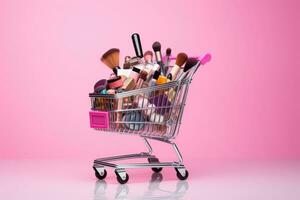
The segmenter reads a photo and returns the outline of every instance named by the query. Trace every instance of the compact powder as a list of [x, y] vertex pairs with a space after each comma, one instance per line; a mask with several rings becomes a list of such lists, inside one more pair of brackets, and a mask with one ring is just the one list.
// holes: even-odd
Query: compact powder
[[106, 79], [102, 79], [97, 82], [96, 83], [94, 86], [94, 92], [98, 93], [107, 88], [107, 80]]
[[109, 90], [110, 89], [116, 89], [122, 86], [123, 84], [123, 82], [121, 76], [116, 76], [118, 77], [109, 78], [111, 79], [107, 80]]

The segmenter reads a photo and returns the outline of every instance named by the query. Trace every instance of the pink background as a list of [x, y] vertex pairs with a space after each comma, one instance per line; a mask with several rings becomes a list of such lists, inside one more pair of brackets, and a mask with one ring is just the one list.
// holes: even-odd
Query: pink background
[[[221, 0], [199, 1], [149, 1], [51, 0], [0, 0], [0, 90], [1, 94], [0, 109], [0, 159], [45, 158], [92, 158], [121, 152], [143, 151], [143, 145], [137, 137], [116, 136], [101, 134], [90, 129], [88, 120], [89, 102], [88, 93], [92, 91], [94, 82], [109, 75], [110, 70], [99, 61], [100, 54], [112, 47], [121, 48], [121, 60], [127, 55], [134, 55], [130, 34], [134, 32], [140, 33], [144, 51], [151, 48], [152, 43], [157, 40], [162, 42], [163, 48], [171, 47], [174, 55], [182, 50], [191, 55], [198, 55], [207, 51], [213, 55], [213, 61], [199, 71], [192, 84], [179, 137], [177, 141], [187, 162], [194, 162], [203, 158], [224, 160], [239, 159], [253, 160], [300, 159], [299, 96], [299, 5], [298, 1], [277, 0], [231, 1]], [[163, 146], [158, 146], [166, 155], [170, 152]]]

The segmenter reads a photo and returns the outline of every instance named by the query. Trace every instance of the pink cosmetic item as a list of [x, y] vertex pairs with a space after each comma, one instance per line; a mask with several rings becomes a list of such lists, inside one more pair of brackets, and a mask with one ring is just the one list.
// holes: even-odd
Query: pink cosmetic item
[[111, 78], [107, 80], [108, 84], [108, 88], [111, 89], [116, 89], [120, 87], [122, 87], [123, 83], [121, 76], [116, 76], [118, 77]]
[[144, 59], [147, 64], [150, 63], [152, 63], [153, 55], [154, 54], [150, 51], [146, 51], [144, 54]]
[[198, 57], [199, 62], [200, 60], [201, 65], [203, 65], [210, 61], [211, 59], [211, 54], [207, 53], [206, 54], [202, 55], [204, 56]]
[[145, 61], [144, 66], [144, 70], [147, 71], [148, 75], [152, 74], [151, 73], [151, 71], [153, 67], [152, 59], [153, 57], [153, 53], [150, 51], [146, 51], [144, 54], [144, 59]]
[[131, 72], [130, 75], [131, 78], [135, 80], [135, 82], [137, 82], [139, 78], [140, 74], [140, 71], [142, 71], [138, 68], [134, 67]]
[[126, 76], [122, 75], [121, 74], [121, 79], [123, 83], [124, 83], [127, 78]]
[[97, 82], [96, 83], [94, 86], [94, 92], [97, 93], [101, 92], [102, 90], [107, 89], [107, 80], [106, 79], [102, 79]]
[[93, 128], [101, 128], [105, 129], [109, 128], [109, 114], [108, 112], [98, 111], [91, 111], [89, 112], [90, 120], [90, 127]]

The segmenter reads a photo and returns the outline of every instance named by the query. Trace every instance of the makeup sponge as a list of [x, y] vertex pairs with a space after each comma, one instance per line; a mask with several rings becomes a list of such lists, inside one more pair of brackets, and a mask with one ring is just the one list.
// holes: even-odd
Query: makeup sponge
[[[123, 121], [126, 122], [143, 122], [145, 121], [144, 117], [140, 111], [134, 111], [126, 113], [123, 117]], [[144, 123], [125, 123], [125, 125], [128, 129], [133, 130], [140, 130], [144, 128]]]

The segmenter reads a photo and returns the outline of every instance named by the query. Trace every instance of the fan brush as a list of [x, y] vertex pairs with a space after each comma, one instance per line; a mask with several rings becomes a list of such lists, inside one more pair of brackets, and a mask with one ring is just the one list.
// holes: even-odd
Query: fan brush
[[117, 69], [120, 69], [119, 64], [119, 58], [120, 50], [116, 48], [113, 48], [109, 50], [102, 55], [101, 60], [103, 63], [113, 70], [113, 71], [117, 76]]

